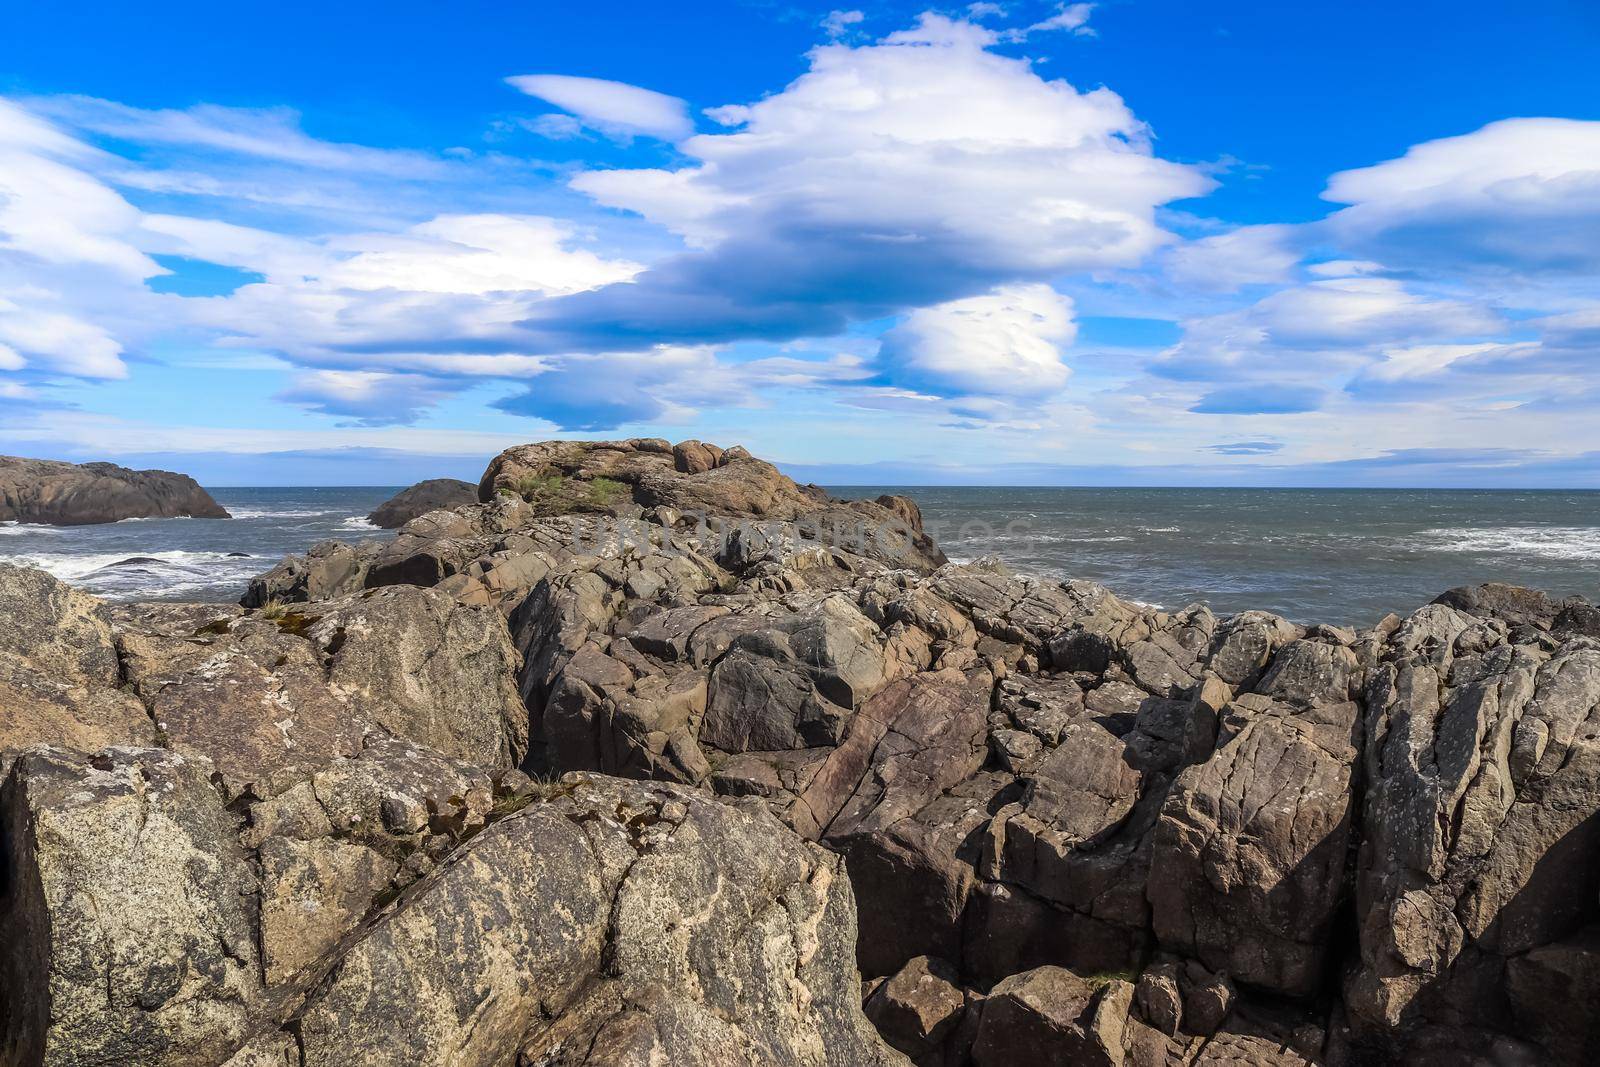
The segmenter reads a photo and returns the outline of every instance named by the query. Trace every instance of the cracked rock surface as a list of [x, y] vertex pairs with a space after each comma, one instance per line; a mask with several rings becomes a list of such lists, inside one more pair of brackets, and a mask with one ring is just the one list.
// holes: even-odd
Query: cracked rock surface
[[1359, 632], [1248, 612], [1221, 619], [1201, 604], [1170, 612], [1122, 600], [1093, 582], [1034, 580], [991, 562], [948, 565], [905, 498], [839, 502], [733, 447], [639, 440], [522, 445], [491, 463], [474, 502], [413, 517], [389, 542], [318, 545], [258, 578], [239, 606], [99, 603], [37, 572], [1, 570], [0, 719], [1, 1063], [413, 1064], [1145, 1064], [1590, 1063], [1600, 953], [1600, 631], [1592, 605], [1505, 586], [1466, 588]]

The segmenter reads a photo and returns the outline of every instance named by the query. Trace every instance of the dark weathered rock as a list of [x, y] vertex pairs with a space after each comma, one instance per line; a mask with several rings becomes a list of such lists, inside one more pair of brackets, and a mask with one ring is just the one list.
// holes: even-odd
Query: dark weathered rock
[[[1517, 1005], [1533, 1028], [1526, 997], [1535, 964], [1511, 961], [1548, 949], [1547, 959], [1560, 956], [1562, 944], [1596, 921], [1600, 876], [1593, 861], [1600, 849], [1600, 650], [1583, 637], [1548, 652], [1543, 644], [1505, 644], [1505, 623], [1495, 616], [1484, 624], [1443, 605], [1422, 610], [1397, 631], [1369, 695], [1366, 804], [1358, 879], [1362, 964], [1344, 989], [1349, 1012], [1362, 1036], [1388, 1049], [1405, 1049], [1431, 1026], [1451, 1030], [1463, 1041], [1493, 1042], [1495, 1033], [1521, 1033]], [[1559, 1063], [1570, 1039], [1541, 1025], [1531, 1031], [1555, 1043], [1545, 1051]], [[1519, 972], [1521, 986], [1506, 980]]]
[[1359, 736], [1358, 706], [1346, 703], [1300, 711], [1259, 696], [1241, 697], [1227, 709], [1215, 754], [1205, 762], [1190, 766], [1175, 779], [1156, 828], [1148, 891], [1155, 934], [1163, 946], [1257, 986], [1292, 995], [1308, 995], [1318, 987], [1333, 917], [1344, 892], [1344, 871], [1354, 815], [1352, 789]]
[[415, 518], [435, 510], [450, 510], [478, 502], [477, 488], [470, 483], [455, 479], [440, 478], [421, 481], [405, 489], [380, 505], [366, 517], [375, 526], [387, 529], [399, 528]]
[[0, 456], [0, 520], [65, 526], [108, 523], [130, 518], [166, 517], [229, 518], [228, 513], [189, 476], [155, 470], [137, 471], [102, 462], [83, 464]]
[[367, 572], [382, 546], [375, 542], [352, 544], [330, 540], [314, 544], [304, 556], [288, 556], [271, 570], [253, 578], [240, 602], [245, 608], [262, 608], [274, 603], [285, 604], [320, 600], [352, 594], [363, 588]]
[[1063, 1063], [1120, 1067], [1124, 1060], [1123, 1032], [1134, 989], [1128, 981], [1112, 980], [1096, 989], [1068, 970], [1045, 966], [1013, 976], [996, 985], [984, 1002], [972, 1057], [977, 1067], [1004, 1067], [1024, 1063]]
[[866, 1014], [889, 1044], [910, 1057], [919, 1058], [935, 1051], [960, 1023], [965, 1007], [965, 996], [956, 984], [958, 976], [954, 968], [944, 960], [923, 956], [911, 960], [901, 970], [878, 986], [865, 1005]]

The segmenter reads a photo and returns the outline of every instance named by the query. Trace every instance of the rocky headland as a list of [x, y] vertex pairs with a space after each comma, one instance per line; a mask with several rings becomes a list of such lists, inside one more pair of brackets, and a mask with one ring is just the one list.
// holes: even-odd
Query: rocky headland
[[229, 513], [189, 476], [160, 470], [138, 471], [103, 462], [76, 464], [66, 462], [0, 456], [0, 521], [70, 526], [109, 523], [131, 518], [174, 517], [229, 518]]
[[470, 483], [454, 479], [441, 478], [424, 480], [405, 489], [380, 505], [366, 517], [370, 523], [384, 529], [395, 529], [422, 515], [435, 510], [448, 510], [477, 502], [477, 488]]
[[1362, 631], [1132, 604], [1093, 583], [1040, 581], [989, 562], [948, 564], [906, 498], [837, 501], [736, 448], [637, 440], [523, 445], [492, 462], [471, 504], [414, 517], [387, 543], [322, 543], [255, 579], [241, 606], [102, 603], [37, 571], [0, 570], [0, 1064], [274, 1064], [976, 1064], [1585, 1064], [1600, 1042], [1600, 718], [1600, 611], [1508, 585], [1462, 589]]

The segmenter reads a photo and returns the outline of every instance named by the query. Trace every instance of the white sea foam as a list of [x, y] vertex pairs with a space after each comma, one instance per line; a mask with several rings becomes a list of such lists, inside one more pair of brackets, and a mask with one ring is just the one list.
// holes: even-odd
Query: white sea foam
[[319, 517], [331, 514], [328, 509], [298, 509], [276, 510], [242, 507], [228, 507], [230, 514], [234, 519], [264, 519], [309, 518]]
[[39, 524], [19, 523], [12, 520], [0, 522], [0, 536], [16, 536], [36, 534], [55, 534], [60, 531], [55, 527]]
[[363, 516], [349, 516], [338, 524], [340, 529], [363, 531], [374, 531], [382, 529]]
[[[170, 595], [213, 587], [219, 583], [248, 578], [262, 569], [262, 560], [253, 557], [231, 556], [221, 552], [171, 550], [147, 553], [133, 552], [66, 554], [38, 553], [0, 556], [0, 561], [46, 571], [61, 580], [93, 592], [111, 596]], [[113, 565], [136, 559], [142, 561], [121, 566]]]
[[1431, 540], [1424, 546], [1433, 551], [1506, 555], [1570, 561], [1600, 559], [1600, 527], [1539, 526], [1516, 526], [1485, 528], [1442, 528], [1423, 531], [1421, 536]]

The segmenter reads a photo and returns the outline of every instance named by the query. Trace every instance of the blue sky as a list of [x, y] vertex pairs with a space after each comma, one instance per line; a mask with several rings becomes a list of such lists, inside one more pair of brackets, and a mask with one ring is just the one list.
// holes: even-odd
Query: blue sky
[[555, 436], [658, 436], [742, 443], [808, 477], [829, 482], [1600, 486], [1600, 12], [1581, 2], [1368, 4], [1130, 2], [821, 6], [777, 4], [496, 4], [16, 5], [0, 16], [0, 451], [176, 467], [213, 484], [392, 484], [444, 473], [471, 477], [505, 444]]

